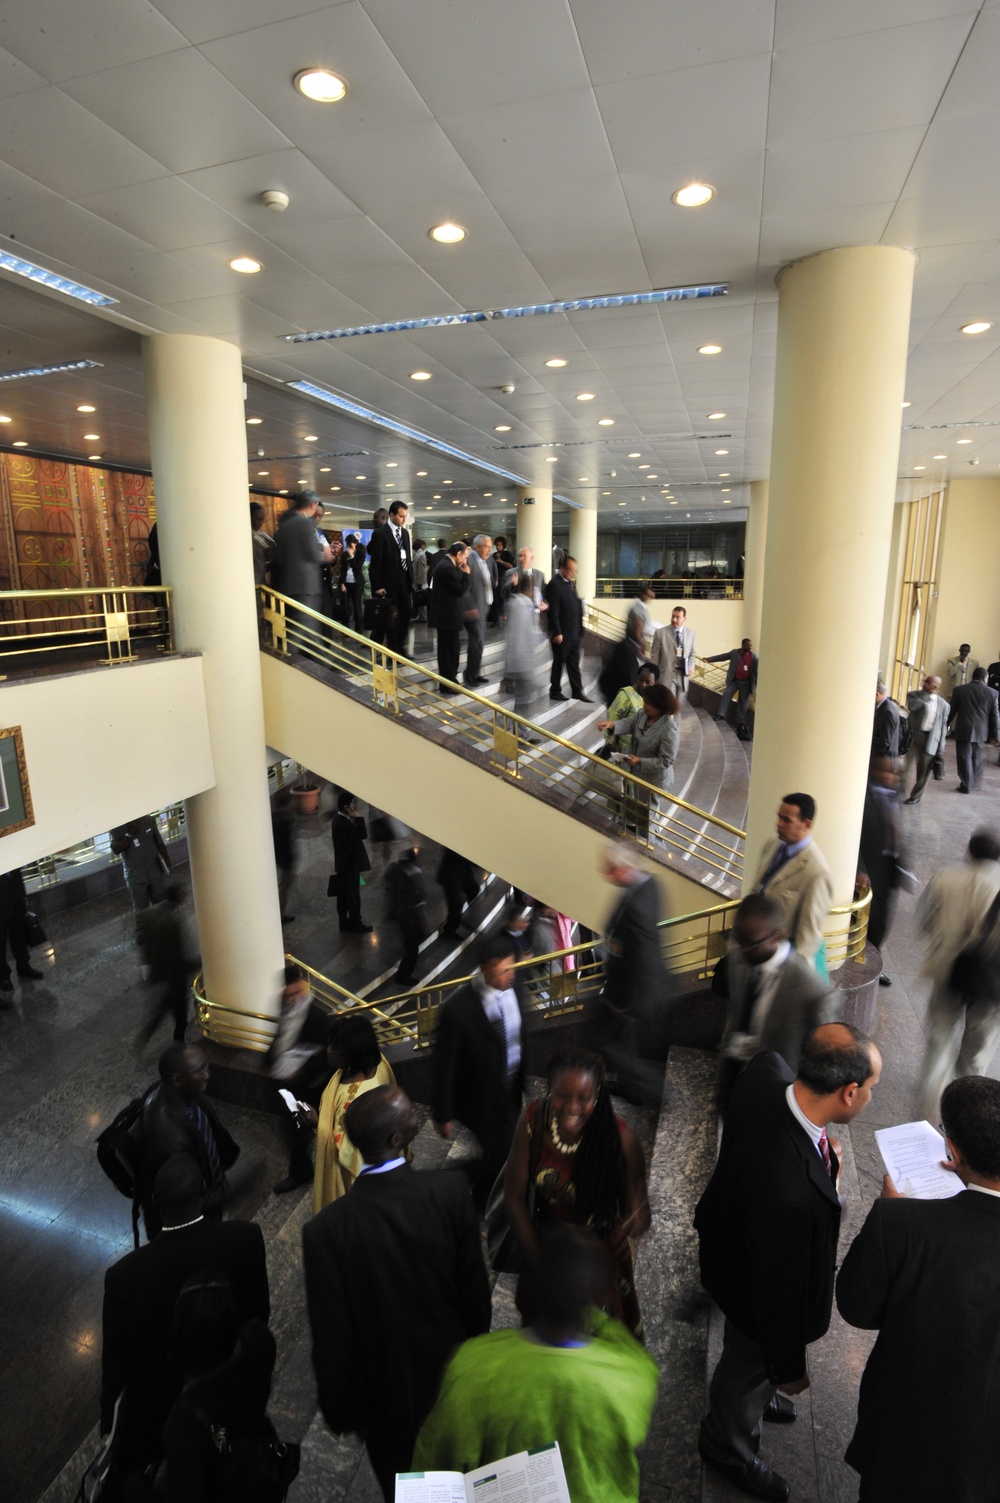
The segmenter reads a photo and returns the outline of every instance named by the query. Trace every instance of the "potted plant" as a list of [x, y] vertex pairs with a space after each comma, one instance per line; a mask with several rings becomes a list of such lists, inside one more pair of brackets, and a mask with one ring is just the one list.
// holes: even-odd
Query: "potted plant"
[[304, 768], [290, 790], [299, 814], [313, 813], [317, 811], [321, 785], [311, 772]]

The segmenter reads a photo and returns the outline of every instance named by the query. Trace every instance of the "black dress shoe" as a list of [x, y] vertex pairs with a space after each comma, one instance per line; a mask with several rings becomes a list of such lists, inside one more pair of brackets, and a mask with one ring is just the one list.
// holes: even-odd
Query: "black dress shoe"
[[879, 975], [879, 985], [885, 987], [892, 987], [892, 982], [891, 980], [884, 972]]
[[467, 681], [470, 683], [478, 685], [488, 684], [489, 680], [487, 676], [477, 676]]
[[793, 1423], [797, 1418], [797, 1409], [791, 1398], [779, 1392], [773, 1396], [762, 1417], [765, 1422], [783, 1424]]
[[904, 804], [909, 805], [914, 805], [920, 803], [920, 797], [910, 797], [904, 800]]
[[567, 700], [567, 696], [557, 691], [550, 691], [549, 696], [549, 700], [563, 702]]
[[37, 969], [29, 966], [23, 968], [18, 967], [17, 972], [18, 976], [24, 979], [33, 979], [31, 980], [43, 979], [44, 973]]
[[699, 1453], [705, 1463], [727, 1477], [737, 1488], [751, 1496], [782, 1503], [789, 1498], [790, 1490], [789, 1483], [758, 1457], [754, 1457], [748, 1463], [721, 1463], [706, 1455], [699, 1443]]
[[364, 924], [363, 922], [350, 924], [349, 928], [351, 932], [366, 934], [373, 932], [373, 926]]
[[572, 696], [575, 700], [582, 702], [591, 703], [593, 702], [590, 697], [582, 693], [579, 693]]
[[970, 791], [969, 787], [963, 784], [959, 784], [956, 791], [957, 791], [963, 794], [968, 794]]
[[397, 973], [393, 978], [395, 984], [408, 988], [413, 987], [417, 984], [418, 980], [417, 976], [401, 976]]
[[310, 1179], [301, 1179], [291, 1175], [287, 1175], [273, 1187], [273, 1192], [279, 1195], [288, 1193], [308, 1183]]
[[454, 696], [460, 693], [460, 689], [441, 684], [439, 686], [439, 692], [444, 695]]

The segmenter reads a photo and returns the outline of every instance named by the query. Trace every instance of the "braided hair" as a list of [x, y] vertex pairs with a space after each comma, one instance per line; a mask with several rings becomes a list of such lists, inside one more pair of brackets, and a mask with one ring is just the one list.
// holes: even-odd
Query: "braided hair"
[[[606, 1072], [603, 1059], [591, 1050], [572, 1047], [553, 1055], [549, 1062], [547, 1075], [549, 1095], [556, 1077], [566, 1073], [577, 1072], [593, 1077], [597, 1091], [597, 1099], [594, 1110], [583, 1130], [574, 1166], [573, 1182], [578, 1210], [597, 1225], [610, 1227], [616, 1212], [626, 1208], [626, 1170], [620, 1135], [606, 1084]], [[546, 1124], [551, 1118], [551, 1105], [546, 1103]]]

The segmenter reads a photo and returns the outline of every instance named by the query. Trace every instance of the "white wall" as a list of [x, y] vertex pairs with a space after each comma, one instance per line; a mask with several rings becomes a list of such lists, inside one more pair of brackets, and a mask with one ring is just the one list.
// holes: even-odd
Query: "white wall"
[[135, 816], [212, 788], [215, 780], [208, 736], [201, 657], [194, 654], [113, 667], [99, 667], [59, 676], [0, 683], [0, 728], [21, 727], [35, 824], [0, 838], [0, 871], [6, 871], [100, 833]]

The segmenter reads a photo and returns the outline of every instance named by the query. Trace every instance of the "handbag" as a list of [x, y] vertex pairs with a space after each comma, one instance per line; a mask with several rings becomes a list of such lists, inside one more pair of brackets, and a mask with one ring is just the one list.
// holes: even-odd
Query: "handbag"
[[[505, 1203], [506, 1162], [498, 1175], [490, 1192], [484, 1215], [488, 1254], [491, 1265], [496, 1273], [522, 1274], [526, 1266], [524, 1254], [507, 1218]], [[544, 1119], [530, 1137], [527, 1206], [533, 1226], [536, 1219], [537, 1209], [536, 1174], [544, 1125]]]
[[949, 990], [966, 1001], [1000, 1001], [1000, 901], [1000, 893], [998, 893], [986, 914], [978, 937], [955, 957], [948, 978]]
[[25, 913], [24, 922], [24, 935], [26, 943], [31, 948], [47, 943], [47, 937], [36, 912], [30, 909]]

